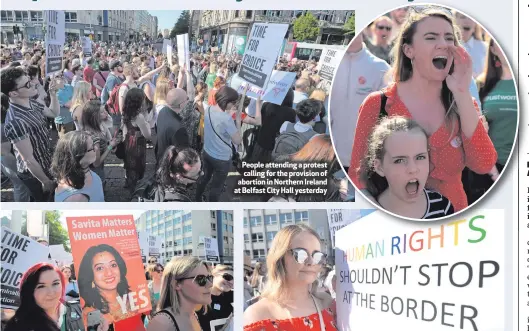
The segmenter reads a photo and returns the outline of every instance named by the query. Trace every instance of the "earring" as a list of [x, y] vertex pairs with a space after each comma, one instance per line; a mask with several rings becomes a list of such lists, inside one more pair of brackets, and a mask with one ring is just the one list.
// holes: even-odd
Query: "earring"
[[95, 288], [95, 285], [93, 281], [91, 284], [92, 289], [93, 288]]
[[501, 67], [501, 63], [497, 57], [496, 56], [495, 63], [495, 67], [497, 68]]

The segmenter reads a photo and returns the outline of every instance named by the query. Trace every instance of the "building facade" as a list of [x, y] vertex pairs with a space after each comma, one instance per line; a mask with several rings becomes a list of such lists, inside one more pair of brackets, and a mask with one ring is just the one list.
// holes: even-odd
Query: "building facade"
[[5, 216], [1, 217], [1, 226], [6, 227], [13, 231], [13, 232], [20, 233], [22, 232], [22, 224], [23, 222], [26, 218], [26, 212], [21, 210], [12, 210], [10, 216]]
[[[265, 22], [290, 24], [287, 40], [293, 40], [293, 33], [292, 28], [294, 20], [308, 11], [300, 10], [207, 10], [199, 12], [198, 27], [198, 31], [199, 47], [219, 47], [221, 51], [230, 53], [236, 50], [244, 49], [245, 44], [254, 23], [260, 23]], [[311, 12], [318, 20], [320, 29], [317, 37], [314, 43], [341, 45], [346, 45], [349, 41], [349, 37], [344, 35], [343, 27], [345, 23], [354, 13], [354, 11], [322, 10], [312, 10]], [[190, 25], [193, 31], [193, 14]]]
[[267, 255], [273, 240], [278, 231], [282, 228], [289, 225], [304, 223], [308, 225], [318, 233], [321, 239], [321, 246], [322, 252], [326, 253], [332, 261], [334, 258], [328, 223], [326, 210], [280, 209], [282, 210], [245, 210], [243, 223], [244, 229], [244, 236], [245, 254], [250, 257], [253, 262], [264, 261]]
[[209, 237], [216, 238], [218, 243], [218, 247], [221, 263], [225, 263], [232, 264], [234, 251], [233, 240], [233, 231], [234, 223], [232, 211], [200, 211], [178, 210], [156, 211], [144, 212], [136, 221], [136, 226], [138, 231], [145, 231], [151, 235], [161, 236], [162, 240], [162, 248], [161, 259], [165, 262], [170, 261], [172, 257], [192, 255], [205, 259], [205, 253], [203, 243], [203, 237]]
[[[146, 11], [116, 10], [82, 10], [78, 11], [65, 11], [65, 21], [66, 39], [69, 40], [77, 39], [82, 36], [91, 36], [94, 41], [123, 41], [135, 36], [135, 32], [145, 33], [146, 36], [151, 37], [155, 35], [152, 30], [153, 26], [153, 17]], [[2, 10], [0, 14], [1, 31], [2, 43], [13, 43], [16, 36], [13, 33], [13, 26], [19, 26], [22, 35], [16, 38], [20, 40], [22, 36], [26, 39], [31, 40], [44, 40], [44, 11], [24, 11]]]

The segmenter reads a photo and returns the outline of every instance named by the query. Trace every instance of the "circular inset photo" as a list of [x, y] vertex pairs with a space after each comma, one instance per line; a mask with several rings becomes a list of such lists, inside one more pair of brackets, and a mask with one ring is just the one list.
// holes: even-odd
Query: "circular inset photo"
[[501, 176], [510, 158], [516, 139], [519, 117], [518, 95], [513, 73], [507, 57], [495, 39], [476, 21], [455, 9], [436, 5], [414, 5], [398, 8], [380, 16], [356, 35], [348, 47], [334, 78], [330, 96], [330, 130], [334, 146], [340, 162], [357, 190], [378, 207], [393, 215], [412, 220], [444, 218], [462, 211], [473, 205], [490, 191]]

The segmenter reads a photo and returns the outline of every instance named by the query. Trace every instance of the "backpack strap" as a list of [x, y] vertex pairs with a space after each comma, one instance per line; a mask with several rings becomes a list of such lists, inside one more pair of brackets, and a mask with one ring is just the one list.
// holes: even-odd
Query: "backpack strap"
[[154, 316], [161, 314], [168, 315], [173, 323], [175, 327], [175, 331], [180, 331], [180, 330], [176, 321], [172, 313], [169, 311], [165, 309], [156, 313]]
[[379, 114], [379, 120], [383, 118], [388, 116], [388, 114], [385, 108], [386, 106], [387, 101], [387, 97], [384, 92], [385, 91], [380, 91], [381, 98], [381, 102]]

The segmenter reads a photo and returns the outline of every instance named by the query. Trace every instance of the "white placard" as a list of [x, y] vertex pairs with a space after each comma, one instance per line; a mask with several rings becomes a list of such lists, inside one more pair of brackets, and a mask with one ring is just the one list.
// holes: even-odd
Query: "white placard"
[[474, 210], [441, 222], [412, 222], [394, 218], [383, 212], [377, 211], [343, 228], [336, 233], [336, 247], [335, 254], [337, 281], [336, 297], [338, 318], [338, 329], [343, 331], [358, 330], [402, 330], [413, 331], [436, 330], [505, 330], [504, 302], [505, 298], [505, 239], [504, 234], [505, 220], [503, 210]]
[[92, 55], [92, 42], [90, 38], [88, 37], [81, 37], [82, 50], [84, 59], [85, 58], [93, 56]]
[[185, 65], [187, 70], [191, 69], [190, 68], [189, 38], [187, 33], [181, 35], [177, 35], [177, 48], [179, 65], [182, 67]]
[[274, 70], [271, 75], [270, 79], [265, 89], [263, 89], [251, 84], [245, 83], [240, 84], [237, 89], [239, 93], [242, 93], [245, 87], [248, 85], [250, 86], [247, 92], [246, 96], [256, 99], [260, 94], [262, 100], [268, 102], [275, 103], [273, 104], [281, 105], [289, 89], [291, 89], [294, 82], [296, 78], [296, 73], [290, 72], [280, 71]]
[[279, 52], [281, 49], [284, 37], [288, 29], [288, 24], [276, 24], [254, 23], [242, 60], [240, 68], [239, 75], [242, 79], [251, 84], [261, 88], [266, 88], [268, 82], [277, 60]]
[[166, 50], [167, 60], [169, 65], [171, 68], [173, 64], [172, 61], [172, 47], [168, 45], [166, 46]]
[[46, 10], [48, 11], [44, 11], [46, 28], [45, 42], [46, 56], [46, 76], [56, 72], [60, 72], [62, 68], [63, 53], [63, 49], [65, 41], [65, 15], [64, 11]]
[[345, 53], [345, 50], [331, 49], [325, 48], [322, 52], [320, 59], [317, 66], [319, 76], [321, 77], [325, 84], [327, 90], [330, 90], [333, 78], [338, 67]]
[[73, 263], [73, 257], [71, 253], [66, 252], [63, 245], [50, 245], [49, 248], [50, 257], [54, 260], [60, 263], [60, 265], [70, 264]]
[[4, 308], [17, 308], [20, 304], [20, 282], [24, 273], [33, 265], [40, 262], [48, 262], [48, 256], [49, 252], [47, 248], [30, 238], [15, 232], [3, 226], [1, 229], [1, 306]]
[[335, 247], [335, 235], [337, 231], [349, 224], [361, 218], [361, 211], [357, 209], [328, 209], [327, 211], [329, 228], [331, 237], [332, 247]]
[[161, 254], [162, 246], [162, 238], [158, 236], [152, 235], [148, 235], [148, 252], [149, 256], [151, 256], [159, 258]]
[[206, 237], [204, 237], [204, 246], [206, 261], [211, 262], [220, 262], [220, 258], [218, 248], [218, 243], [216, 238]]
[[138, 231], [137, 233], [140, 249], [140, 253], [142, 258], [142, 262], [145, 263], [147, 262], [147, 257], [149, 249], [149, 238], [147, 233], [142, 231]]

